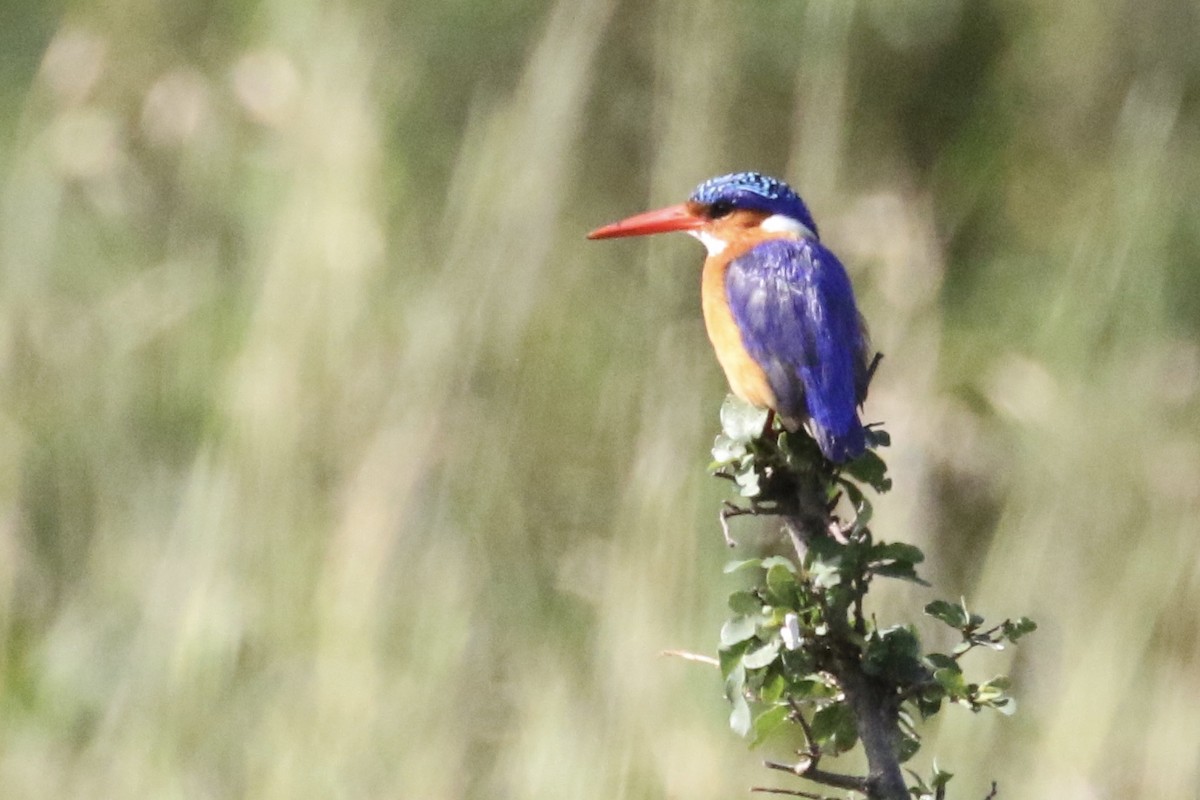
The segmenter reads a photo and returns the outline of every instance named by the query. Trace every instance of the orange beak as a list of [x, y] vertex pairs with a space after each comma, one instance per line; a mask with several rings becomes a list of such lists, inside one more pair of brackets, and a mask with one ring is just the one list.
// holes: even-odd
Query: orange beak
[[705, 218], [697, 215], [690, 209], [688, 204], [680, 204], [656, 210], [645, 212], [593, 230], [586, 236], [590, 240], [634, 236], [676, 231], [687, 231], [699, 229], [708, 222]]

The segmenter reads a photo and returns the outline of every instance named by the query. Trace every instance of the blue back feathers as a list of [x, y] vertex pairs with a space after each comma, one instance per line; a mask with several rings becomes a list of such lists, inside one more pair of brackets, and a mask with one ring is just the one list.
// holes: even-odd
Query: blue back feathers
[[737, 208], [746, 208], [789, 217], [801, 223], [816, 236], [817, 228], [807, 208], [799, 196], [784, 182], [757, 172], [739, 172], [709, 179], [698, 186], [689, 199], [694, 202], [710, 205], [719, 202], [726, 202]]
[[848, 276], [837, 258], [816, 240], [781, 238], [764, 241], [730, 262], [725, 279], [727, 300], [747, 351], [765, 373], [777, 401], [776, 411], [787, 421], [810, 420], [813, 434], [826, 457], [839, 464], [859, 456], [867, 445], [857, 407], [865, 398], [868, 379], [867, 353], [868, 345]]

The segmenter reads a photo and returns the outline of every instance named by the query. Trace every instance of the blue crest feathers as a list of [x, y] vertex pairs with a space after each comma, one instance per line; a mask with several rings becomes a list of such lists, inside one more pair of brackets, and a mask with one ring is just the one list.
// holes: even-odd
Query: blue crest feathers
[[710, 205], [719, 202], [728, 202], [736, 208], [747, 208], [785, 216], [798, 221], [817, 237], [817, 228], [805, 204], [792, 188], [782, 181], [757, 172], [738, 172], [710, 179], [699, 185], [689, 199], [694, 202]]

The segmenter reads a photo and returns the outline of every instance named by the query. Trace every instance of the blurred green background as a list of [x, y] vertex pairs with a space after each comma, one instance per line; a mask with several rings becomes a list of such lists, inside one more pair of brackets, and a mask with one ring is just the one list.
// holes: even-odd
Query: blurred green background
[[[701, 249], [684, 237], [597, 244], [582, 240], [588, 228], [684, 196], [704, 177], [750, 167], [787, 178], [807, 198], [826, 240], [848, 265], [883, 361], [866, 414], [891, 430], [894, 492], [877, 504], [877, 534], [924, 546], [936, 592], [997, 616], [1030, 614], [1043, 626], [1018, 652], [972, 657], [980, 678], [1011, 669], [1022, 708], [1012, 719], [948, 709], [918, 759], [957, 772], [952, 797], [981, 798], [996, 778], [1003, 798], [1197, 798], [1200, 775], [1200, 8], [1192, 0], [795, 2], [542, 1], [8, 2], [0, 32], [0, 793], [7, 798], [740, 798], [752, 783], [784, 785], [727, 728], [719, 678], [709, 667], [659, 655], [672, 647], [712, 653], [730, 589], [715, 512], [727, 489], [704, 473], [725, 385], [705, 340], [697, 302]], [[882, 620], [910, 620], [935, 591], [892, 586], [877, 609]]]

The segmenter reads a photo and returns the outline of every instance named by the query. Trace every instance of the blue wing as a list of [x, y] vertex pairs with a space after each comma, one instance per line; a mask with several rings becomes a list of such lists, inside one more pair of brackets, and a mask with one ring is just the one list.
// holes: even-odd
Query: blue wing
[[838, 259], [817, 241], [772, 238], [731, 261], [726, 274], [726, 297], [748, 353], [763, 368], [778, 404], [776, 411], [793, 425], [808, 418], [821, 450], [831, 461], [842, 463], [863, 453], [866, 441], [857, 408], [865, 398], [868, 380], [867, 341], [848, 276]]

